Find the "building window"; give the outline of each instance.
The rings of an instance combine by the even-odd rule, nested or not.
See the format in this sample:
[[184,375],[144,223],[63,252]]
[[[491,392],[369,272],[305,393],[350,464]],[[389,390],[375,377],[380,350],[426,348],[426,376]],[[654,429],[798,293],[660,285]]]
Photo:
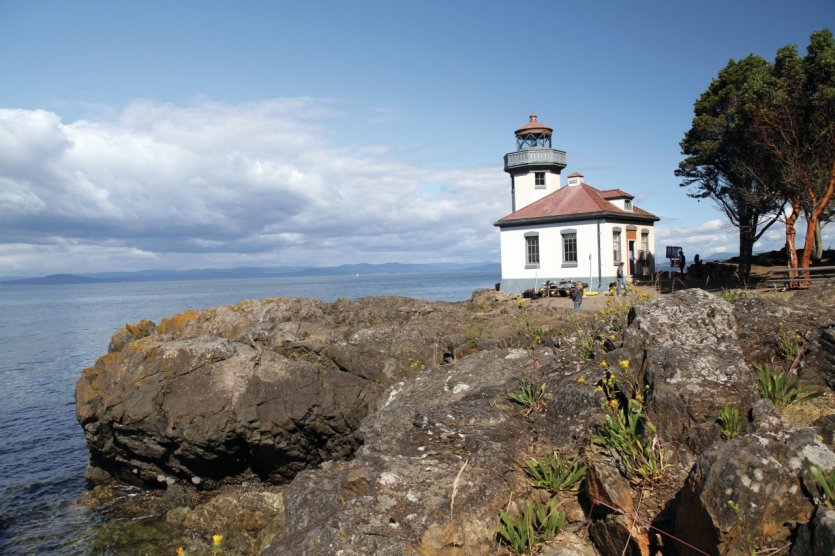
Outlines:
[[563,243],[563,263],[577,263],[577,244],[576,233],[565,233],[562,235]]
[[613,233],[613,262],[617,263],[622,261],[621,238],[621,231],[616,229]]
[[539,265],[539,245],[538,236],[525,236],[526,246],[526,265]]
[[545,188],[546,184],[545,179],[545,172],[535,172],[535,186],[537,189],[541,189]]
[[627,200],[624,201],[624,206],[625,210],[630,211],[632,210],[632,201],[627,199]]
[[647,233],[643,233],[641,237],[641,247],[640,249],[644,256],[645,257],[648,255],[649,251],[649,239],[648,241],[649,236]]

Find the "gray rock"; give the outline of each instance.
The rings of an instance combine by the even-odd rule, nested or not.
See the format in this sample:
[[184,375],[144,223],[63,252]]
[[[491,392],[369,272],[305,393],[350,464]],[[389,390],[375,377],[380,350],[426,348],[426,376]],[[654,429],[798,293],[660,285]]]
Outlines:
[[[746,535],[767,543],[787,542],[792,529],[811,546],[828,535],[825,515],[818,526],[808,494],[815,488],[807,466],[833,467],[832,454],[812,429],[787,432],[772,404],[760,400],[751,363],[758,362],[757,342],[766,337],[769,310],[799,328],[808,312],[807,336],[825,324],[824,312],[807,299],[794,304],[728,302],[700,290],[689,290],[637,306],[621,348],[607,355],[610,363],[622,357],[631,361],[630,380],[648,388],[646,408],[669,455],[670,472],[647,500],[622,475],[598,446],[589,451],[591,433],[604,414],[594,382],[603,375],[599,361],[579,358],[577,325],[591,326],[593,315],[582,315],[576,323],[557,319],[548,304],[527,303],[523,315],[515,301],[500,293],[485,290],[466,303],[430,303],[399,298],[376,298],[330,303],[278,298],[192,312],[116,332],[110,352],[84,373],[77,386],[77,410],[92,454],[87,478],[96,483],[122,481],[169,490],[155,498],[171,506],[166,519],[172,527],[205,532],[214,515],[222,515],[229,532],[227,547],[248,554],[486,554],[495,554],[500,508],[512,510],[545,495],[532,489],[521,468],[524,458],[557,450],[568,455],[585,453],[592,467],[582,497],[606,501],[630,515],[632,508],[714,555],[745,549]],[[542,549],[549,554],[621,554],[626,543],[634,555],[650,552],[650,535],[621,514],[596,510],[584,516],[575,496],[561,501],[572,526]],[[506,395],[524,379],[547,387],[547,411],[525,415]],[[716,420],[726,404],[752,419],[746,435],[722,442]],[[819,333],[821,349],[810,339],[802,373],[819,374],[827,337]],[[588,523],[589,540],[576,534],[576,525]],[[696,462],[681,493],[677,492],[692,462]],[[252,481],[254,488],[236,487],[241,480]],[[825,432],[829,421],[825,417],[817,426]],[[739,515],[726,503],[739,504]]]
[[[750,542],[765,546],[785,544],[791,536],[791,524],[809,522],[815,507],[807,494],[814,487],[809,468],[812,464],[827,470],[835,467],[835,455],[817,439],[813,429],[802,429],[797,431],[773,433],[754,433],[714,445],[701,456],[692,470],[682,490],[676,521],[676,534],[692,545],[715,554],[729,554],[746,551]],[[679,549],[682,554],[697,554],[685,547]]]
[[833,556],[835,552],[835,510],[819,505],[816,510],[813,518],[810,522],[799,527],[797,538],[791,548],[790,556]]
[[644,381],[650,388],[649,411],[662,437],[686,444],[697,453],[719,438],[714,424],[724,406],[736,406],[743,416],[758,397],[751,372],[738,343],[736,322],[731,304],[700,289],[683,290],[663,300],[656,300],[637,306],[635,319],[625,333],[624,350],[635,368],[641,369]]

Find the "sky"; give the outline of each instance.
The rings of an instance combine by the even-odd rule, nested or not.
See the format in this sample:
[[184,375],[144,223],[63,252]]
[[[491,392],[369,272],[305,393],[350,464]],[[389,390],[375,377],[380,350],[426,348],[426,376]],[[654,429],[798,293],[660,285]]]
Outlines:
[[[779,47],[794,43],[803,54],[812,31],[835,27],[834,0],[610,1],[539,0],[493,1],[218,1],[0,0],[0,277],[153,269],[227,268],[245,266],[330,266],[348,263],[499,262],[499,237],[494,222],[511,212],[510,179],[503,171],[503,154],[515,150],[514,132],[534,112],[554,130],[553,147],[568,152],[565,174],[581,171],[586,182],[601,189],[619,188],[635,195],[635,205],[658,215],[656,249],[679,244],[689,254],[738,253],[738,232],[711,202],[692,200],[673,173],[682,157],[679,143],[693,120],[693,103],[727,62],[754,53],[772,61]],[[778,222],[754,249],[779,249],[784,236]],[[835,245],[835,225],[824,228],[824,247]]]

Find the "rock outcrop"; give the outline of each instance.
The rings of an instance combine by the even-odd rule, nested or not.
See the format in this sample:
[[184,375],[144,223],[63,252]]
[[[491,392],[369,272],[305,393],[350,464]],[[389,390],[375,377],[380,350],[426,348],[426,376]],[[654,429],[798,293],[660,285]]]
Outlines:
[[[816,504],[817,491],[808,466],[835,469],[835,456],[814,428],[792,428],[758,392],[755,363],[782,365],[775,350],[779,330],[791,329],[804,339],[795,368],[824,384],[829,371],[826,338],[832,317],[803,297],[793,302],[729,302],[698,289],[635,305],[627,328],[624,307],[584,317],[537,302],[522,304],[488,291],[465,303],[431,303],[399,298],[375,298],[331,303],[283,299],[246,302],[125,328],[114,336],[110,352],[84,373],[77,387],[77,410],[91,451],[89,478],[94,482],[126,481],[149,486],[202,490],[201,497],[218,484],[260,480],[283,487],[254,501],[250,485],[238,505],[258,507],[258,528],[247,530],[247,550],[269,554],[498,554],[499,509],[515,514],[528,501],[550,496],[532,486],[522,468],[526,458],[556,452],[584,457],[590,469],[579,495],[558,495],[567,523],[562,534],[543,549],[546,554],[620,554],[687,553],[730,554],[749,549],[788,545],[819,547],[832,535],[831,514]],[[646,419],[654,425],[664,470],[650,483],[624,473],[616,454],[591,442],[592,433],[607,414],[629,397],[642,400]],[[194,503],[186,496],[181,508],[168,511],[168,523],[189,527],[214,508],[211,502]],[[546,393],[539,411],[526,411],[507,397],[526,382]],[[726,441],[717,422],[722,408],[737,407],[746,430]],[[615,376],[622,386],[610,400],[598,383]],[[820,288],[816,303],[832,298],[832,289]],[[763,307],[784,317],[781,329]],[[821,414],[817,427],[832,422]]]

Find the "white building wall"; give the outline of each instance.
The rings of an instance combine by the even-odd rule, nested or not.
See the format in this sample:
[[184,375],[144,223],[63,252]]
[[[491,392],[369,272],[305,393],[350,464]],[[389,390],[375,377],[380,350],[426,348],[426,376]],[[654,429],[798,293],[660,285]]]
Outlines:
[[[510,291],[519,291],[542,284],[546,280],[558,281],[565,280],[580,280],[589,283],[590,272],[596,283],[597,271],[597,220],[573,222],[569,225],[551,224],[536,227],[510,228],[503,229],[500,234],[503,289]],[[525,233],[538,233],[540,262],[538,268],[526,268],[526,244]],[[577,238],[577,263],[563,263],[563,236],[562,231],[573,230]]]
[[[547,170],[537,170],[533,171],[513,174],[514,188],[513,210],[514,212],[556,191],[560,186],[560,174]],[[538,188],[535,184],[535,174],[537,171],[545,173],[545,187]]]
[[[654,269],[650,265],[655,262],[654,229],[651,225],[584,220],[575,222],[502,229],[500,235],[503,290],[518,293],[527,289],[541,286],[546,281],[579,280],[587,284],[590,289],[597,291],[606,291],[610,283],[615,282],[617,266],[614,260],[613,231],[617,226],[621,231],[621,252],[624,263],[628,260],[627,226],[636,226],[636,259],[641,247],[642,231],[647,230],[649,247],[652,257],[647,266],[639,265],[636,271],[640,275],[650,275]],[[538,268],[526,268],[526,233],[538,233],[539,251],[540,262]],[[577,236],[577,263],[573,264],[563,262],[563,233],[567,230],[574,230]]]

